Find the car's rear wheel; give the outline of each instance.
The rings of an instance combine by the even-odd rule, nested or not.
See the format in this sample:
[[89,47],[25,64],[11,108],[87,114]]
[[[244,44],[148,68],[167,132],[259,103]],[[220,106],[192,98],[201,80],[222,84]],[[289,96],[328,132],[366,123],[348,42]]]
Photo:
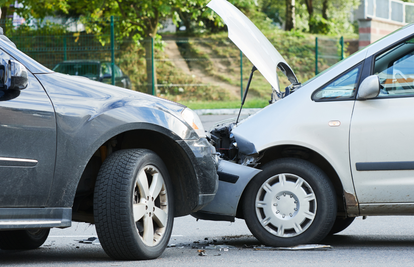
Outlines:
[[352,224],[352,223],[355,219],[355,217],[349,217],[345,218],[341,217],[337,217],[333,226],[329,234],[332,235],[340,232],[344,230]]
[[7,250],[24,250],[35,249],[43,245],[47,238],[49,234],[50,230],[49,228],[44,228],[42,229],[15,230],[5,231],[0,231],[0,249]]
[[243,208],[244,216],[247,226],[256,238],[263,243],[270,246],[290,246],[307,243],[320,242],[329,232],[336,218],[336,200],[333,187],[327,176],[316,166],[304,160],[293,158],[285,158],[276,160],[265,165],[262,172],[255,176],[248,186],[243,201]]
[[130,149],[115,152],[103,163],[96,182],[94,198],[94,213],[96,228],[100,242],[106,253],[114,259],[126,260],[153,259],[161,255],[170,239],[173,223],[173,206],[172,187],[167,169],[162,160],[152,151],[145,149]]

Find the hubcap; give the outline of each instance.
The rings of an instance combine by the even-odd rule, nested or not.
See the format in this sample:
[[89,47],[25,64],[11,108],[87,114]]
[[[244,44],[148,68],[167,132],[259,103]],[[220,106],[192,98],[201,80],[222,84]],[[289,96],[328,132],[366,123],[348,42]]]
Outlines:
[[168,200],[165,182],[159,170],[154,165],[147,165],[138,172],[135,183],[133,202],[133,216],[138,233],[144,243],[148,246],[156,246],[162,237],[163,237],[168,219]]
[[304,232],[312,223],[315,217],[317,208],[317,201],[312,188],[305,180],[298,176],[293,174],[284,173],[272,177],[265,181],[259,189],[255,201],[256,216],[263,227],[272,234],[279,237],[291,237],[296,236]]

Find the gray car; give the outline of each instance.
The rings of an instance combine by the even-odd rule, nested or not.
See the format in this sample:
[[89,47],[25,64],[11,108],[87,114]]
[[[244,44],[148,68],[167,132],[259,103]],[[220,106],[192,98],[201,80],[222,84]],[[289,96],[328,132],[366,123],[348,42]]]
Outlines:
[[[243,217],[251,231],[262,243],[273,246],[291,246],[303,243],[318,243],[326,236],[342,231],[358,216],[395,215],[413,215],[414,209],[414,24],[406,26],[349,57],[303,84],[298,82],[292,69],[264,36],[244,15],[225,0],[214,0],[208,5],[221,16],[229,29],[229,37],[246,55],[254,65],[252,72],[257,68],[273,87],[272,104],[246,119],[218,126],[211,131],[211,141],[220,153],[219,174],[219,190],[214,201],[193,216],[210,220],[232,220]],[[283,93],[279,88],[276,68],[280,69],[292,83]]]
[[157,258],[164,250],[171,235],[174,216],[182,216],[197,211],[213,199],[218,185],[214,147],[207,141],[204,130],[198,117],[193,111],[179,104],[148,95],[78,77],[53,72],[30,58],[9,43],[0,39],[0,132],[2,136],[0,144],[0,249],[37,249],[46,239],[51,227],[63,228],[71,226],[72,221],[95,223],[101,245],[111,258],[124,260]]

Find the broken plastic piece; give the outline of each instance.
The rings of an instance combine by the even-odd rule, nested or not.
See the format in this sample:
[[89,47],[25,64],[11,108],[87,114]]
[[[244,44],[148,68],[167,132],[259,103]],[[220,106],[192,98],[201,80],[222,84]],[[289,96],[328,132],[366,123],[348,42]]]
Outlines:
[[225,251],[229,251],[230,248],[235,248],[234,246],[224,245],[216,245],[210,244],[204,248],[207,250],[214,250]]
[[79,243],[90,244],[96,245],[100,245],[99,239],[96,237],[89,237],[89,238],[81,240],[79,240]]
[[202,256],[206,256],[207,255],[204,249],[200,249],[196,251],[200,254],[197,255]]
[[256,247],[253,249],[257,251],[262,250],[295,250],[293,251],[300,250],[329,250],[333,249],[333,247],[329,245],[313,244],[309,244],[305,245],[300,245],[289,247],[267,247],[263,246],[259,247]]

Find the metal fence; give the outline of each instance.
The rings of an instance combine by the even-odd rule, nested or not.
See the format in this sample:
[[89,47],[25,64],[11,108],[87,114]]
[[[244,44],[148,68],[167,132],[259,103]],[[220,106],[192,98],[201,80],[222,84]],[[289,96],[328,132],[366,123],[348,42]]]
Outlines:
[[[7,27],[6,33],[19,49],[52,70],[60,62],[71,60],[97,60],[105,62],[110,62],[120,67],[124,73],[130,77],[133,90],[151,93],[177,101],[182,99],[203,100],[221,100],[231,98],[241,97],[252,65],[236,46],[224,35],[206,38],[163,36],[162,40],[146,39],[138,42],[131,39],[119,38],[116,25],[117,19],[101,21],[102,25],[111,25],[110,31],[97,34],[88,34],[83,24],[78,21],[54,21],[48,25],[43,21],[43,25],[26,23],[26,25]],[[282,47],[277,47],[279,51],[296,72],[302,82],[309,78],[313,72],[317,73],[341,60],[344,55],[344,42],[337,39],[329,39],[317,38],[317,44],[312,40],[301,41],[294,43],[283,43]],[[258,74],[252,84],[252,93],[259,97],[270,94],[270,87],[263,77]],[[281,86],[289,84],[281,78]],[[311,60],[311,64],[303,63]],[[317,63],[312,66],[313,61]],[[146,49],[150,45],[150,50]]]
[[333,65],[339,61],[345,58],[345,45],[344,38],[340,37],[339,39],[325,38],[315,37],[315,75]]

